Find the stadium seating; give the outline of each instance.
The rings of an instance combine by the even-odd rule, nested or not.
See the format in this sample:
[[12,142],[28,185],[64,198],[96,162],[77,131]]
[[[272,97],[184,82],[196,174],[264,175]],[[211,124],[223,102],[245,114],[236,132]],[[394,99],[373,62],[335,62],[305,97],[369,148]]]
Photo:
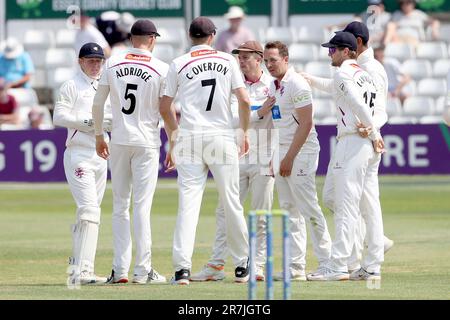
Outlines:
[[55,43],[54,37],[54,33],[50,30],[29,30],[25,32],[24,41],[24,46],[26,50],[42,49],[46,49],[54,47]]
[[20,107],[27,106],[31,107],[35,106],[39,104],[38,99],[36,93],[33,89],[17,88],[15,89],[10,89],[9,88],[8,93],[12,95],[18,103]]
[[65,81],[72,79],[76,71],[72,68],[58,68],[56,69],[51,69],[47,70],[47,76],[48,84],[50,88],[54,89],[55,93]]
[[426,79],[422,79],[418,82],[417,89],[417,95],[422,96],[430,96],[434,98],[438,98],[440,96],[446,95],[447,89],[446,81],[444,79],[424,78]]
[[388,120],[392,117],[397,117],[402,115],[402,106],[401,102],[399,98],[388,98],[386,107],[386,111],[388,115]]
[[46,52],[45,63],[47,70],[51,69],[60,68],[74,68],[77,63],[77,57],[74,50],[66,48],[67,49],[59,48],[51,48]]
[[447,45],[443,42],[423,42],[418,44],[416,51],[416,57],[419,59],[425,59],[434,60],[443,59],[448,57],[448,52]]
[[326,33],[324,29],[318,28],[313,28],[306,26],[301,26],[300,28],[299,26],[296,36],[296,41],[302,43],[309,43],[320,44],[330,39],[326,39],[327,34]]
[[415,53],[414,48],[412,45],[405,43],[391,43],[387,45],[385,49],[385,53],[386,57],[389,57],[394,58],[402,62],[408,59],[416,58],[415,57]]
[[405,61],[404,61],[402,65],[404,72],[411,76],[414,80],[419,80],[423,78],[431,77],[432,75],[432,67],[431,62],[427,60],[409,59]]
[[266,29],[265,38],[265,42],[276,41],[280,41],[288,45],[292,44],[292,43],[296,42],[296,33],[294,28],[288,27],[270,27]]
[[294,43],[289,46],[289,61],[294,64],[300,63],[304,64],[309,62],[312,61],[317,60],[318,56],[318,49],[317,45],[310,43]]
[[57,31],[56,36],[56,47],[59,48],[73,48],[74,46],[76,35],[76,30],[64,29],[62,29]]
[[[441,24],[441,41],[431,41],[430,28],[425,34],[412,30],[403,30],[402,32],[419,37],[421,41],[416,47],[408,44],[394,43],[388,44],[385,51],[386,57],[392,57],[397,59],[402,63],[402,67],[413,79],[407,86],[412,98],[425,97],[432,99],[436,105],[431,114],[423,115],[411,115],[411,107],[407,106],[404,113],[401,102],[397,99],[389,99],[388,104],[389,123],[423,123],[436,120],[433,116],[439,117],[443,110],[446,93],[446,81],[447,75],[450,70],[450,24]],[[35,28],[24,29],[17,35],[11,34],[22,40],[34,63],[36,69],[31,81],[32,87],[38,89],[38,94],[40,98],[44,97],[43,93],[49,90],[54,90],[53,96],[56,96],[58,87],[73,75],[76,64],[76,54],[71,51],[77,30],[69,30],[60,24],[53,29],[43,24]],[[269,17],[264,17],[264,23],[249,20],[245,22],[255,34],[256,38],[263,44],[269,41],[278,40],[288,44],[290,53],[290,63],[298,71],[303,71],[317,76],[330,78],[334,70],[330,65],[330,60],[327,49],[319,46],[334,34],[331,29],[316,27],[318,25],[303,19],[292,21],[291,27],[271,27]],[[154,50],[154,55],[168,63],[186,51],[189,46],[185,28],[176,24],[165,23],[158,27],[158,31],[161,35]],[[317,110],[319,123],[334,123],[334,115],[326,117],[321,116],[321,112],[331,97],[329,93],[313,89],[313,96],[318,105]],[[220,23],[215,24],[223,29],[228,25],[224,17],[219,17]]]
[[433,76],[436,78],[446,78],[450,70],[450,59],[439,59],[435,61],[433,65]]

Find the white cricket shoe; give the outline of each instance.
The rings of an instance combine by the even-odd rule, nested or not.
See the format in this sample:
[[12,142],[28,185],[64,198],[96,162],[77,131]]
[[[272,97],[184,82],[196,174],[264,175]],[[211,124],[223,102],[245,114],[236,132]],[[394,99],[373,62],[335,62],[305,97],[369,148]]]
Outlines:
[[385,236],[384,237],[384,253],[387,253],[394,245],[394,241],[390,239]]
[[327,268],[322,268],[319,272],[308,274],[307,279],[309,281],[342,281],[349,280],[349,273],[347,272],[337,272]]
[[133,283],[142,284],[159,284],[166,283],[167,281],[165,276],[160,275],[153,267],[150,272],[147,275],[141,276],[134,275],[133,282]]
[[107,282],[107,278],[105,277],[96,276],[94,273],[90,272],[81,272],[81,274],[76,277],[75,278],[71,277],[71,284],[87,285],[104,284]]
[[363,280],[381,280],[381,274],[379,273],[372,273],[368,272],[362,268],[360,268],[360,269],[350,274],[349,278],[354,281]]
[[190,276],[189,280],[194,281],[216,281],[223,280],[225,277],[224,266],[222,265],[218,265],[208,264],[204,266],[204,267],[201,271]]
[[[290,269],[290,281],[305,281],[307,280],[306,275],[304,270],[292,269]],[[283,272],[277,272],[279,273],[275,273],[273,277],[274,281],[283,281]]]
[[265,281],[265,277],[264,268],[261,266],[256,266],[256,280],[259,281]]

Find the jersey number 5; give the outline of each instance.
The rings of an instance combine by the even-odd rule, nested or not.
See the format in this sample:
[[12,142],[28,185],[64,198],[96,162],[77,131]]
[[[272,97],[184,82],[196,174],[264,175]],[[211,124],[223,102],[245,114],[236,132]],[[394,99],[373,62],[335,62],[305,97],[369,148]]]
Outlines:
[[213,99],[216,85],[216,79],[209,79],[205,80],[202,80],[201,85],[202,83],[202,87],[211,86],[212,86],[207,106],[206,111],[210,111],[212,106]]
[[127,109],[126,110],[124,106],[121,111],[125,114],[129,115],[133,113],[135,109],[136,105],[136,97],[134,93],[128,91],[137,91],[138,87],[138,85],[132,84],[127,84],[127,85],[124,98],[127,100],[130,100],[130,107]]

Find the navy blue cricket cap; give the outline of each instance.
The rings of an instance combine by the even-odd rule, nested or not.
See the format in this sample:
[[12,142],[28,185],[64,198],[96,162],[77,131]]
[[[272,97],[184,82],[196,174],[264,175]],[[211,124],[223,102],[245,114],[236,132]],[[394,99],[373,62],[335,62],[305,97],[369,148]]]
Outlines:
[[341,31],[352,33],[356,38],[361,37],[364,42],[368,42],[369,40],[369,31],[366,25],[363,23],[356,21],[354,21],[350,23]]
[[157,31],[156,27],[153,22],[147,19],[142,19],[138,20],[132,25],[131,30],[131,35],[140,36],[144,36],[151,35],[160,36],[160,35]]
[[357,47],[357,42],[355,36],[351,33],[342,31],[338,31],[332,39],[327,43],[322,44],[323,47],[334,48],[339,48],[344,47],[348,48],[353,51],[356,51]]
[[104,53],[102,47],[96,43],[85,43],[81,48],[79,52],[79,58],[96,58],[105,59]]
[[196,18],[191,22],[189,30],[189,33],[192,37],[197,38],[201,38],[206,37],[216,32],[216,27],[213,22],[209,18],[201,16]]

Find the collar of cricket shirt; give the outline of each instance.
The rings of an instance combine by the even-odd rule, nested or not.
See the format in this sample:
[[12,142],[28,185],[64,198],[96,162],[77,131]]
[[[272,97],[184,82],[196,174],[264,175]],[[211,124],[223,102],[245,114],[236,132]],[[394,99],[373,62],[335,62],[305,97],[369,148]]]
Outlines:
[[373,48],[370,47],[367,49],[359,55],[357,59],[356,59],[358,64],[363,64],[371,60],[375,59],[374,56],[374,52]]

